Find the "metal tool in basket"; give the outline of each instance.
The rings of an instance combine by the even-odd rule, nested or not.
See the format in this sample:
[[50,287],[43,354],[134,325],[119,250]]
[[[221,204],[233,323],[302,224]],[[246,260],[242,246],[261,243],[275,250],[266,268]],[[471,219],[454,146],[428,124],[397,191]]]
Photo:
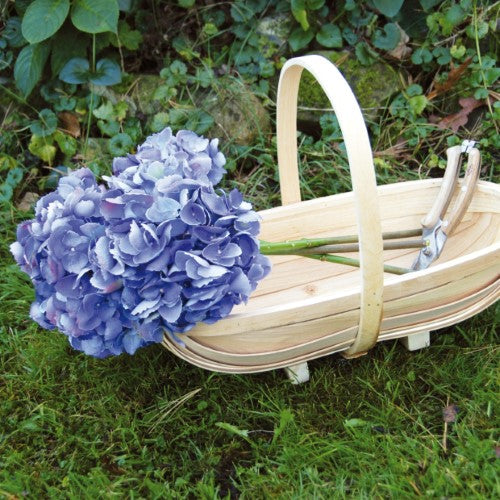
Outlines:
[[[423,246],[412,266],[412,270],[421,270],[426,268],[439,257],[449,236],[454,230],[463,217],[471,201],[480,170],[480,154],[478,149],[474,148],[475,142],[466,140],[460,145],[447,149],[448,162],[439,193],[430,211],[422,221],[423,230],[422,234]],[[445,218],[446,212],[453,196],[460,172],[461,160],[464,153],[468,155],[468,162],[462,185],[456,201],[450,214]]]
[[[410,269],[384,265],[384,270],[390,273],[399,274],[426,269],[429,265],[439,257],[448,238],[462,219],[470,203],[480,173],[480,152],[474,147],[475,141],[464,140],[462,145],[452,147],[447,149],[447,164],[440,189],[431,209],[422,221],[422,228],[410,230],[386,232],[382,234],[384,250],[411,248],[420,248],[420,253]],[[290,242],[295,244],[285,252],[355,266],[360,265],[358,260],[331,254],[359,252],[359,240],[357,234],[339,237],[301,240]],[[460,192],[449,216],[444,217],[452,199],[458,182],[463,154],[468,154],[468,162]],[[263,242],[261,248],[266,250],[266,255],[272,255],[272,251],[266,247],[267,243]],[[285,253],[282,248],[277,248],[276,253],[281,255]],[[420,237],[417,239],[406,239],[412,237]]]

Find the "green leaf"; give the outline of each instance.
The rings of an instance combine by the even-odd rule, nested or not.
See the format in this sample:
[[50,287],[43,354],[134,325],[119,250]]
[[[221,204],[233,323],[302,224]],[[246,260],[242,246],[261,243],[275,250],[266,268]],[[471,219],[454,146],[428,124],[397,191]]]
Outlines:
[[465,11],[458,4],[454,4],[446,11],[445,15],[439,18],[439,22],[442,28],[443,35],[447,36],[451,34],[453,30],[453,28],[464,21],[466,17]]
[[389,23],[384,26],[384,34],[379,30],[375,31],[372,41],[374,46],[379,49],[389,51],[394,49],[398,44],[400,40],[401,33],[398,27],[395,23]]
[[109,152],[115,156],[123,156],[131,152],[134,145],[132,140],[128,134],[120,133],[111,138],[108,144],[108,148]]
[[417,84],[411,84],[406,90],[406,94],[410,97],[411,97],[424,94],[423,93],[423,89],[421,85]]
[[97,124],[99,129],[103,135],[106,135],[110,137],[116,136],[120,131],[120,126],[118,122],[114,121],[110,121],[98,120]]
[[[448,48],[444,47],[436,47],[433,51],[432,53],[434,57],[440,65],[444,65],[448,64],[451,60],[451,56],[450,51]],[[464,53],[465,51],[465,46],[464,48]]]
[[168,124],[170,120],[168,112],[159,112],[153,116],[153,119],[150,126],[152,132],[159,132],[165,128]]
[[[489,26],[487,22],[482,21],[478,21],[477,26],[477,35],[478,39],[480,39],[484,38],[487,34],[489,30]],[[466,29],[466,33],[469,38],[474,39],[475,39],[476,35],[476,29],[474,25],[475,24],[469,24]]]
[[465,55],[466,51],[466,47],[462,45],[456,46],[458,45],[454,45],[449,49],[450,55],[454,58],[459,59],[463,57]]
[[104,86],[108,86],[116,84],[121,82],[121,71],[120,67],[116,62],[109,59],[102,59],[97,62],[96,67],[96,72],[90,75],[89,81],[96,85]]
[[90,41],[89,37],[75,30],[73,26],[69,23],[66,23],[54,36],[52,39],[51,62],[51,68],[53,76],[57,76],[61,71],[64,66],[70,59],[78,57],[83,59],[86,55],[88,46]]
[[175,89],[172,88],[165,84],[164,84],[157,86],[152,96],[153,100],[167,100],[175,96]]
[[427,63],[431,61],[433,57],[431,52],[426,48],[421,47],[417,49],[416,49],[413,54],[412,53],[411,59],[414,64],[422,64]]
[[67,156],[71,157],[75,155],[77,148],[77,143],[76,139],[67,134],[64,133],[59,130],[57,130],[54,135],[54,138],[58,145],[62,153]]
[[180,7],[187,9],[193,7],[195,3],[195,0],[178,0],[178,2],[177,2]]
[[127,22],[121,19],[118,24],[118,36],[117,36],[118,40],[113,38],[111,40],[112,45],[118,47],[118,41],[119,39],[120,44],[129,50],[137,50],[139,47],[143,39],[142,34],[137,30],[132,30]]
[[430,11],[428,10],[435,6],[442,2],[442,0],[419,0],[422,7],[425,11]]
[[112,101],[107,101],[95,109],[93,111],[93,115],[97,118],[103,120],[113,120],[114,118],[114,113],[113,106],[111,102]]
[[6,202],[11,200],[13,193],[13,189],[11,186],[4,182],[4,183],[0,184],[0,202]]
[[417,95],[417,96],[412,97],[408,100],[410,107],[414,114],[418,116],[418,115],[422,114],[428,103],[429,102],[425,96],[421,95]]
[[377,57],[377,53],[372,49],[365,42],[361,42],[356,45],[355,50],[356,57],[357,57],[361,64],[367,66],[372,64],[376,61]]
[[131,138],[134,144],[137,144],[142,137],[143,137],[141,123],[139,119],[134,117],[128,117],[123,123],[123,128],[124,132],[128,134]]
[[305,0],[291,0],[291,7],[292,13],[294,17],[301,26],[303,31],[307,31],[310,26],[307,17],[306,4]]
[[39,119],[35,121],[30,125],[30,129],[32,133],[37,135],[41,137],[46,137],[53,134],[56,130],[57,126],[57,118],[53,111],[49,109],[42,109],[39,114]]
[[196,70],[196,80],[200,85],[203,88],[208,88],[214,80],[214,74],[212,69],[210,68],[198,67]]
[[12,17],[7,20],[5,24],[5,28],[2,35],[5,40],[7,40],[9,46],[15,48],[21,47],[27,43],[25,39],[22,34],[21,25],[21,19],[18,17]]
[[50,165],[55,157],[57,150],[53,143],[53,139],[50,137],[44,138],[36,135],[32,135],[28,148],[30,152],[41,159],[46,162]]
[[79,84],[88,82],[90,77],[90,65],[88,60],[83,58],[76,57],[67,62],[61,71],[59,75],[60,80],[72,84]]
[[5,182],[11,186],[17,186],[21,181],[23,177],[23,169],[19,167],[15,167],[9,171],[6,179]]
[[74,0],[71,12],[71,19],[75,27],[82,31],[93,34],[110,31],[116,34],[119,12],[118,4],[117,0]]
[[26,11],[22,21],[22,33],[25,39],[31,44],[40,42],[50,37],[61,27],[68,14],[70,5],[69,0],[36,0],[31,3]]
[[114,111],[116,119],[120,122],[124,120],[127,114],[127,112],[129,108],[129,104],[125,101],[118,101],[114,107]]
[[401,8],[403,4],[403,0],[373,0],[374,6],[383,14],[388,17],[394,17],[398,13]]
[[23,48],[19,54],[15,63],[14,72],[14,77],[17,88],[21,91],[24,97],[27,97],[32,91],[37,82],[40,80],[45,63],[49,54],[49,45],[44,42],[37,44],[29,45]]
[[333,24],[324,24],[316,35],[316,39],[319,43],[325,47],[330,48],[339,48],[343,46],[342,36],[341,32],[338,26]]
[[312,30],[307,31],[303,31],[302,28],[295,28],[292,32],[288,40],[290,45],[291,49],[295,52],[307,46],[314,37],[314,34]]

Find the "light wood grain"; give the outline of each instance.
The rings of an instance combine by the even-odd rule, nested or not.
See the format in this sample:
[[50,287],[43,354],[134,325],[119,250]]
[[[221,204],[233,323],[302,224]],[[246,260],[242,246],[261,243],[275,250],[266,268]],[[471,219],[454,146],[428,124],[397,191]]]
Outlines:
[[337,117],[345,143],[351,174],[359,238],[362,283],[361,288],[359,330],[355,341],[348,351],[348,355],[358,355],[367,351],[376,343],[382,318],[383,262],[382,234],[372,151],[362,113],[355,97],[346,81],[336,67],[324,57],[311,55],[292,59],[286,62],[280,74],[277,101],[277,134],[278,164],[283,205],[300,202],[300,192],[297,159],[296,124],[298,87],[303,69],[309,71],[319,83],[327,96]]
[[[479,180],[466,213],[460,218],[439,259],[428,268],[401,276],[382,275],[382,232],[417,228],[441,192],[441,201],[450,202],[449,191],[440,179],[421,180],[376,187],[369,143],[360,113],[340,74],[314,55],[287,62],[282,74],[278,99],[278,143],[280,178],[284,205],[260,212],[262,219],[261,238],[268,241],[359,234],[361,270],[289,255],[272,257],[273,269],[245,305],[237,306],[227,318],[211,325],[200,324],[183,336],[186,345],[180,345],[167,334],[164,338],[165,347],[184,360],[209,370],[234,373],[252,373],[295,365],[336,352],[353,355],[363,352],[375,342],[408,336],[449,326],[476,314],[500,298],[500,186]],[[312,72],[324,89],[337,113],[346,143],[354,191],[301,202],[298,178],[296,131],[296,111],[298,83],[304,67]],[[383,252],[385,263],[408,268],[419,250],[398,249]],[[451,207],[464,196],[463,187],[469,185],[467,180],[459,180],[459,186],[451,200]],[[469,161],[478,160],[473,154]]]

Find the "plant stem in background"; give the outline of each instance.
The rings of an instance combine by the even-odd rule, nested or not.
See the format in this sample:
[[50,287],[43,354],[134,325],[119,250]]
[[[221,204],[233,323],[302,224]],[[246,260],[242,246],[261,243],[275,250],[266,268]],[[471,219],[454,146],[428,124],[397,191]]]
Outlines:
[[[93,104],[94,94],[92,84],[89,84],[90,90],[91,91],[90,96],[90,100],[89,107],[87,124],[86,131],[84,149],[84,154],[88,153],[87,152],[89,135],[90,134],[91,120],[93,112]],[[92,51],[91,70],[94,74],[96,67],[96,38],[94,33],[92,36]]]

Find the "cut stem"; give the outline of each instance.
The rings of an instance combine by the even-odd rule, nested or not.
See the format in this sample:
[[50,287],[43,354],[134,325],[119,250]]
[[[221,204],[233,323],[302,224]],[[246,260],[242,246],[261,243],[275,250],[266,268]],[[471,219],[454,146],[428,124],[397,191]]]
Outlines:
[[[341,264],[347,265],[355,267],[360,267],[360,260],[341,256],[328,254],[309,254],[307,255],[302,255],[305,257],[323,261]],[[384,264],[383,268],[385,272],[393,274],[400,275],[406,274],[411,272],[411,269],[403,268],[395,266],[389,265]]]
[[[260,249],[263,254],[272,255],[287,253],[294,253],[298,250],[310,248],[315,248],[320,246],[358,243],[359,239],[358,235],[349,235],[345,236],[293,240],[280,242],[271,242],[261,241]],[[417,229],[388,232],[381,234],[384,240],[402,239],[412,237],[421,236],[422,232],[421,228]],[[404,246],[400,247],[391,247],[394,248],[414,248],[413,246],[409,247]]]
[[[302,255],[315,254],[359,252],[359,243],[345,243],[343,244],[322,245],[308,248],[298,248],[294,247],[289,249],[283,248],[278,249],[265,247],[263,251],[261,246],[261,252],[267,255],[277,255],[298,254]],[[383,246],[383,250],[421,248],[423,247],[422,240],[397,240],[395,241],[384,241]]]

